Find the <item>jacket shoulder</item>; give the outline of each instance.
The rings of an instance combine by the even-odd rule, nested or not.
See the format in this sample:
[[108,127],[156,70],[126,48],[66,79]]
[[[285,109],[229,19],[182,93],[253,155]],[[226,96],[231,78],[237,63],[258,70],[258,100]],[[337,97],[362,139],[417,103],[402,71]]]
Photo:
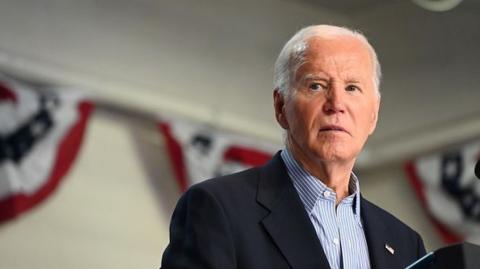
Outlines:
[[405,232],[410,233],[418,234],[417,232],[405,223],[396,217],[392,214],[373,203],[362,197],[362,201],[361,201],[364,205],[364,209],[368,211],[368,214],[372,214],[376,216],[378,218],[382,220],[387,227],[390,227],[396,230],[401,230]]
[[192,192],[201,191],[209,193],[209,194],[218,198],[225,197],[229,197],[241,195],[248,193],[256,192],[261,168],[256,167],[245,170],[231,174],[208,179],[193,185],[186,192]]

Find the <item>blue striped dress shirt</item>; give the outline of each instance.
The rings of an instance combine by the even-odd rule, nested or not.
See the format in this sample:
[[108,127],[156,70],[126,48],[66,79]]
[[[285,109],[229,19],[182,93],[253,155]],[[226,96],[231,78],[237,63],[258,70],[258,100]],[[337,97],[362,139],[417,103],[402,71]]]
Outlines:
[[282,158],[287,167],[287,171],[316,231],[331,268],[334,269],[366,269],[370,268],[370,263],[367,244],[361,220],[360,209],[360,193],[359,182],[356,176],[352,173],[349,184],[349,196],[345,198],[336,206],[336,193],[321,181],[302,168],[296,161],[288,150],[284,149],[281,153]]

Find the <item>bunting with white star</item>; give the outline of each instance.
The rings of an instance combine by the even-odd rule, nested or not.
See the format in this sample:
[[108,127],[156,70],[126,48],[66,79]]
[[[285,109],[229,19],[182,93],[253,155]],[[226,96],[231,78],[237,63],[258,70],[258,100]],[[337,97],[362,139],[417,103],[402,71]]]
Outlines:
[[160,121],[158,125],[167,147],[173,170],[177,180],[180,189],[184,191],[191,185],[206,179],[236,172],[246,169],[250,167],[262,165],[266,163],[280,147],[269,142],[223,130],[217,129],[205,124],[184,119],[177,118],[175,119]]
[[472,142],[443,151],[419,157],[407,163],[405,167],[408,177],[420,200],[427,212],[434,226],[438,231],[443,239],[446,243],[453,243],[467,240],[471,242],[480,243],[480,180],[475,177],[474,172],[474,167],[480,156],[480,142]]
[[13,218],[34,207],[50,195],[57,187],[69,170],[77,155],[88,120],[93,107],[92,103],[86,100],[79,91],[60,89],[53,90],[43,89],[39,90],[29,84],[0,75],[0,221]]

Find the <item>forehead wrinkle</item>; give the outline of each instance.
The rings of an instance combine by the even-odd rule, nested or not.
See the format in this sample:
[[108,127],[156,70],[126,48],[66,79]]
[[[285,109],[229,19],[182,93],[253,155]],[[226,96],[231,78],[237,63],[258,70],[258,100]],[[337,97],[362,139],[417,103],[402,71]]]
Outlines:
[[[323,71],[323,69],[312,73],[310,73],[304,76],[304,79],[313,78],[329,81],[335,82],[336,81],[348,82],[355,81],[360,81],[359,77],[361,77],[355,69],[355,66],[345,65],[343,62],[339,61],[333,57],[329,57],[324,58],[329,61],[328,65],[332,66],[330,67],[325,68],[329,71]],[[313,68],[321,69],[314,65]]]
[[315,73],[308,73],[301,78],[303,80],[327,80],[326,75],[325,76],[324,72],[319,72]]
[[365,71],[364,69],[358,69],[358,63],[359,59],[354,59],[357,57],[348,57],[345,59],[339,58],[341,59],[336,59],[336,57],[332,57],[330,60],[333,66],[333,70],[335,70],[335,76],[334,80],[340,80],[345,83],[362,83],[364,79]]
[[[304,82],[308,79],[315,78],[322,79],[330,83],[336,83],[340,82],[345,83],[367,83],[364,78],[369,76],[369,68],[373,70],[373,60],[371,55],[367,48],[362,44],[360,49],[354,45],[338,50],[334,45],[335,40],[315,39],[310,39],[308,48],[305,53],[304,62],[298,68],[295,77],[297,82]],[[368,67],[363,68],[359,68],[359,65],[364,65],[366,59]],[[308,73],[304,76],[302,73]]]
[[[324,64],[333,64],[338,74],[342,74],[338,68],[337,65],[355,68],[358,64],[359,61],[365,60],[364,57],[367,56],[369,68],[373,72],[374,64],[372,55],[367,45],[360,41],[355,39],[351,45],[343,50],[339,51],[335,49],[335,44],[331,43],[343,39],[352,39],[347,36],[345,37],[342,36],[330,39],[318,38],[313,38],[309,40],[309,46],[305,55],[305,59],[311,61],[312,58],[315,61],[323,61]],[[332,48],[335,53],[332,56]],[[351,53],[353,49],[354,53]]]

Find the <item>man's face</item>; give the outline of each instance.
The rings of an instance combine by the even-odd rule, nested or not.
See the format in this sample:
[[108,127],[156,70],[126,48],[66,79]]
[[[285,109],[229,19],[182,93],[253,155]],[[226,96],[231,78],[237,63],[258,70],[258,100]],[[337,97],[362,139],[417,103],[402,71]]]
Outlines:
[[325,39],[313,38],[309,40],[304,64],[300,66],[295,75],[291,93],[284,97],[276,90],[274,96],[277,121],[287,132],[289,148],[311,160],[328,161],[353,161],[361,150],[367,138],[375,129],[380,101],[373,84],[373,63],[367,46],[355,38],[342,36],[334,39]]

